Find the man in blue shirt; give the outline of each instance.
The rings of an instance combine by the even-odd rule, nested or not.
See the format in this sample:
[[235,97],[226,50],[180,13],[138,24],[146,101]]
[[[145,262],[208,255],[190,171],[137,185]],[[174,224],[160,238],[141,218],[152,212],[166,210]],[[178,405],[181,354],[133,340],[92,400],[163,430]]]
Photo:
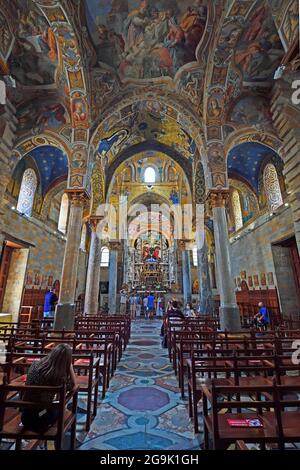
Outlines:
[[44,318],[54,317],[55,307],[55,305],[58,299],[54,292],[52,288],[46,293],[44,301]]
[[151,292],[148,296],[147,301],[147,308],[148,316],[149,316],[151,320],[153,317],[155,306],[154,304],[155,298]]
[[254,325],[257,327],[266,327],[267,329],[267,325],[270,323],[269,314],[266,306],[264,306],[263,302],[259,302],[258,307],[259,307],[259,311],[258,312],[254,317]]

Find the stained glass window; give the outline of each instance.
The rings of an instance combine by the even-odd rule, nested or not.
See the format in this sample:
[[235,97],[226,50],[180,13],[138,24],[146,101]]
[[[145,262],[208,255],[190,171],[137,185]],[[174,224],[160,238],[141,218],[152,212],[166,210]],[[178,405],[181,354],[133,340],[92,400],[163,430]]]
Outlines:
[[34,170],[29,168],[24,171],[18,200],[17,209],[19,212],[27,216],[31,216],[33,207],[35,194],[37,186],[37,179],[36,174]]
[[67,194],[63,194],[61,201],[59,218],[58,225],[58,230],[62,232],[62,233],[66,233],[67,227],[68,211],[69,207],[69,203]]
[[268,204],[270,210],[274,210],[283,204],[283,201],[281,192],[280,185],[276,169],[272,163],[268,163],[265,167],[263,174],[263,182]]
[[239,230],[243,225],[243,219],[241,205],[240,198],[239,194],[237,190],[234,190],[232,194],[232,205],[234,220],[235,230]]
[[109,251],[108,247],[102,247],[101,252],[101,267],[108,267],[109,265]]

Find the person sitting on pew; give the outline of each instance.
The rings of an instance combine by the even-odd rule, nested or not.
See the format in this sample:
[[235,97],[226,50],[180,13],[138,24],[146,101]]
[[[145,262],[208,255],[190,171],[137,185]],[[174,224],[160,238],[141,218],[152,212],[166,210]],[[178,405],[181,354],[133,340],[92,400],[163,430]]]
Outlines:
[[171,308],[168,312],[166,316],[168,319],[173,318],[175,318],[184,319],[185,317],[181,310],[180,310],[178,306],[178,302],[175,300],[173,300]]
[[258,306],[259,308],[258,313],[254,315],[254,321],[253,319],[254,326],[260,329],[261,328],[265,328],[265,330],[270,322],[269,318],[269,314],[266,306],[264,306],[263,302],[259,302]]
[[[28,371],[26,385],[51,386],[59,386],[65,383],[68,390],[71,390],[76,384],[76,379],[72,363],[72,350],[70,346],[66,344],[59,344],[46,356],[37,362],[33,362]],[[22,411],[21,421],[25,428],[38,432],[46,430],[50,426],[54,425],[58,418],[57,410],[49,410],[43,408],[39,409],[27,409]],[[30,395],[26,396],[28,392],[23,394],[23,400],[46,403],[51,403],[55,398],[54,394],[47,392],[32,392],[31,390]]]

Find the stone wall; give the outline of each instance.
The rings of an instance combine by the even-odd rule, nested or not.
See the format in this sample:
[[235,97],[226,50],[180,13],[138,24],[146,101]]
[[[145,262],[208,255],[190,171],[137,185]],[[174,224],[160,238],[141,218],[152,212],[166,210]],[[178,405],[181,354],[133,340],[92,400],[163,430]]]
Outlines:
[[45,287],[56,279],[60,280],[65,247],[65,240],[63,235],[56,233],[45,224],[38,220],[22,216],[15,211],[10,209],[6,204],[4,211],[3,218],[3,231],[7,234],[21,242],[29,244],[29,253],[25,283],[27,288],[36,287]]
[[[274,256],[272,244],[283,241],[294,236],[294,226],[291,208],[284,206],[274,213],[277,214],[270,219],[270,214],[264,214],[240,231],[230,237],[230,248],[232,269],[232,273],[238,290],[239,283],[244,279],[250,289],[264,289],[277,287],[280,300],[285,304],[281,305],[283,310],[291,308],[291,303],[288,307],[285,302],[286,295],[282,286],[290,285],[290,297],[294,296],[294,303],[295,299],[294,279],[291,275],[291,270],[285,270],[286,282],[282,280],[283,270],[277,272],[274,261]],[[280,285],[278,285],[277,275],[280,276]]]
[[15,249],[12,254],[6,287],[2,310],[5,312],[12,314],[12,321],[17,321],[22,298],[22,296],[25,278],[29,249]]

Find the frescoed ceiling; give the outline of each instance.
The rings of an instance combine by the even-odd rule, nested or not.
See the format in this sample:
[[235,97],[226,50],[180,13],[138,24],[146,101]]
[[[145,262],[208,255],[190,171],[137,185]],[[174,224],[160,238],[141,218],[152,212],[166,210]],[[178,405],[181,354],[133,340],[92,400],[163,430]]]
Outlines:
[[250,142],[241,144],[235,147],[229,152],[228,161],[227,163],[229,175],[235,176],[240,176],[248,182],[258,194],[259,184],[259,177],[262,163],[267,159],[278,161],[280,158],[276,152],[269,148],[259,143]]
[[204,35],[207,19],[207,2],[194,0],[85,0],[88,29],[95,48],[98,66],[105,66],[115,71],[122,81],[128,79],[136,80],[163,77],[173,77],[184,65],[197,60],[197,48]]

